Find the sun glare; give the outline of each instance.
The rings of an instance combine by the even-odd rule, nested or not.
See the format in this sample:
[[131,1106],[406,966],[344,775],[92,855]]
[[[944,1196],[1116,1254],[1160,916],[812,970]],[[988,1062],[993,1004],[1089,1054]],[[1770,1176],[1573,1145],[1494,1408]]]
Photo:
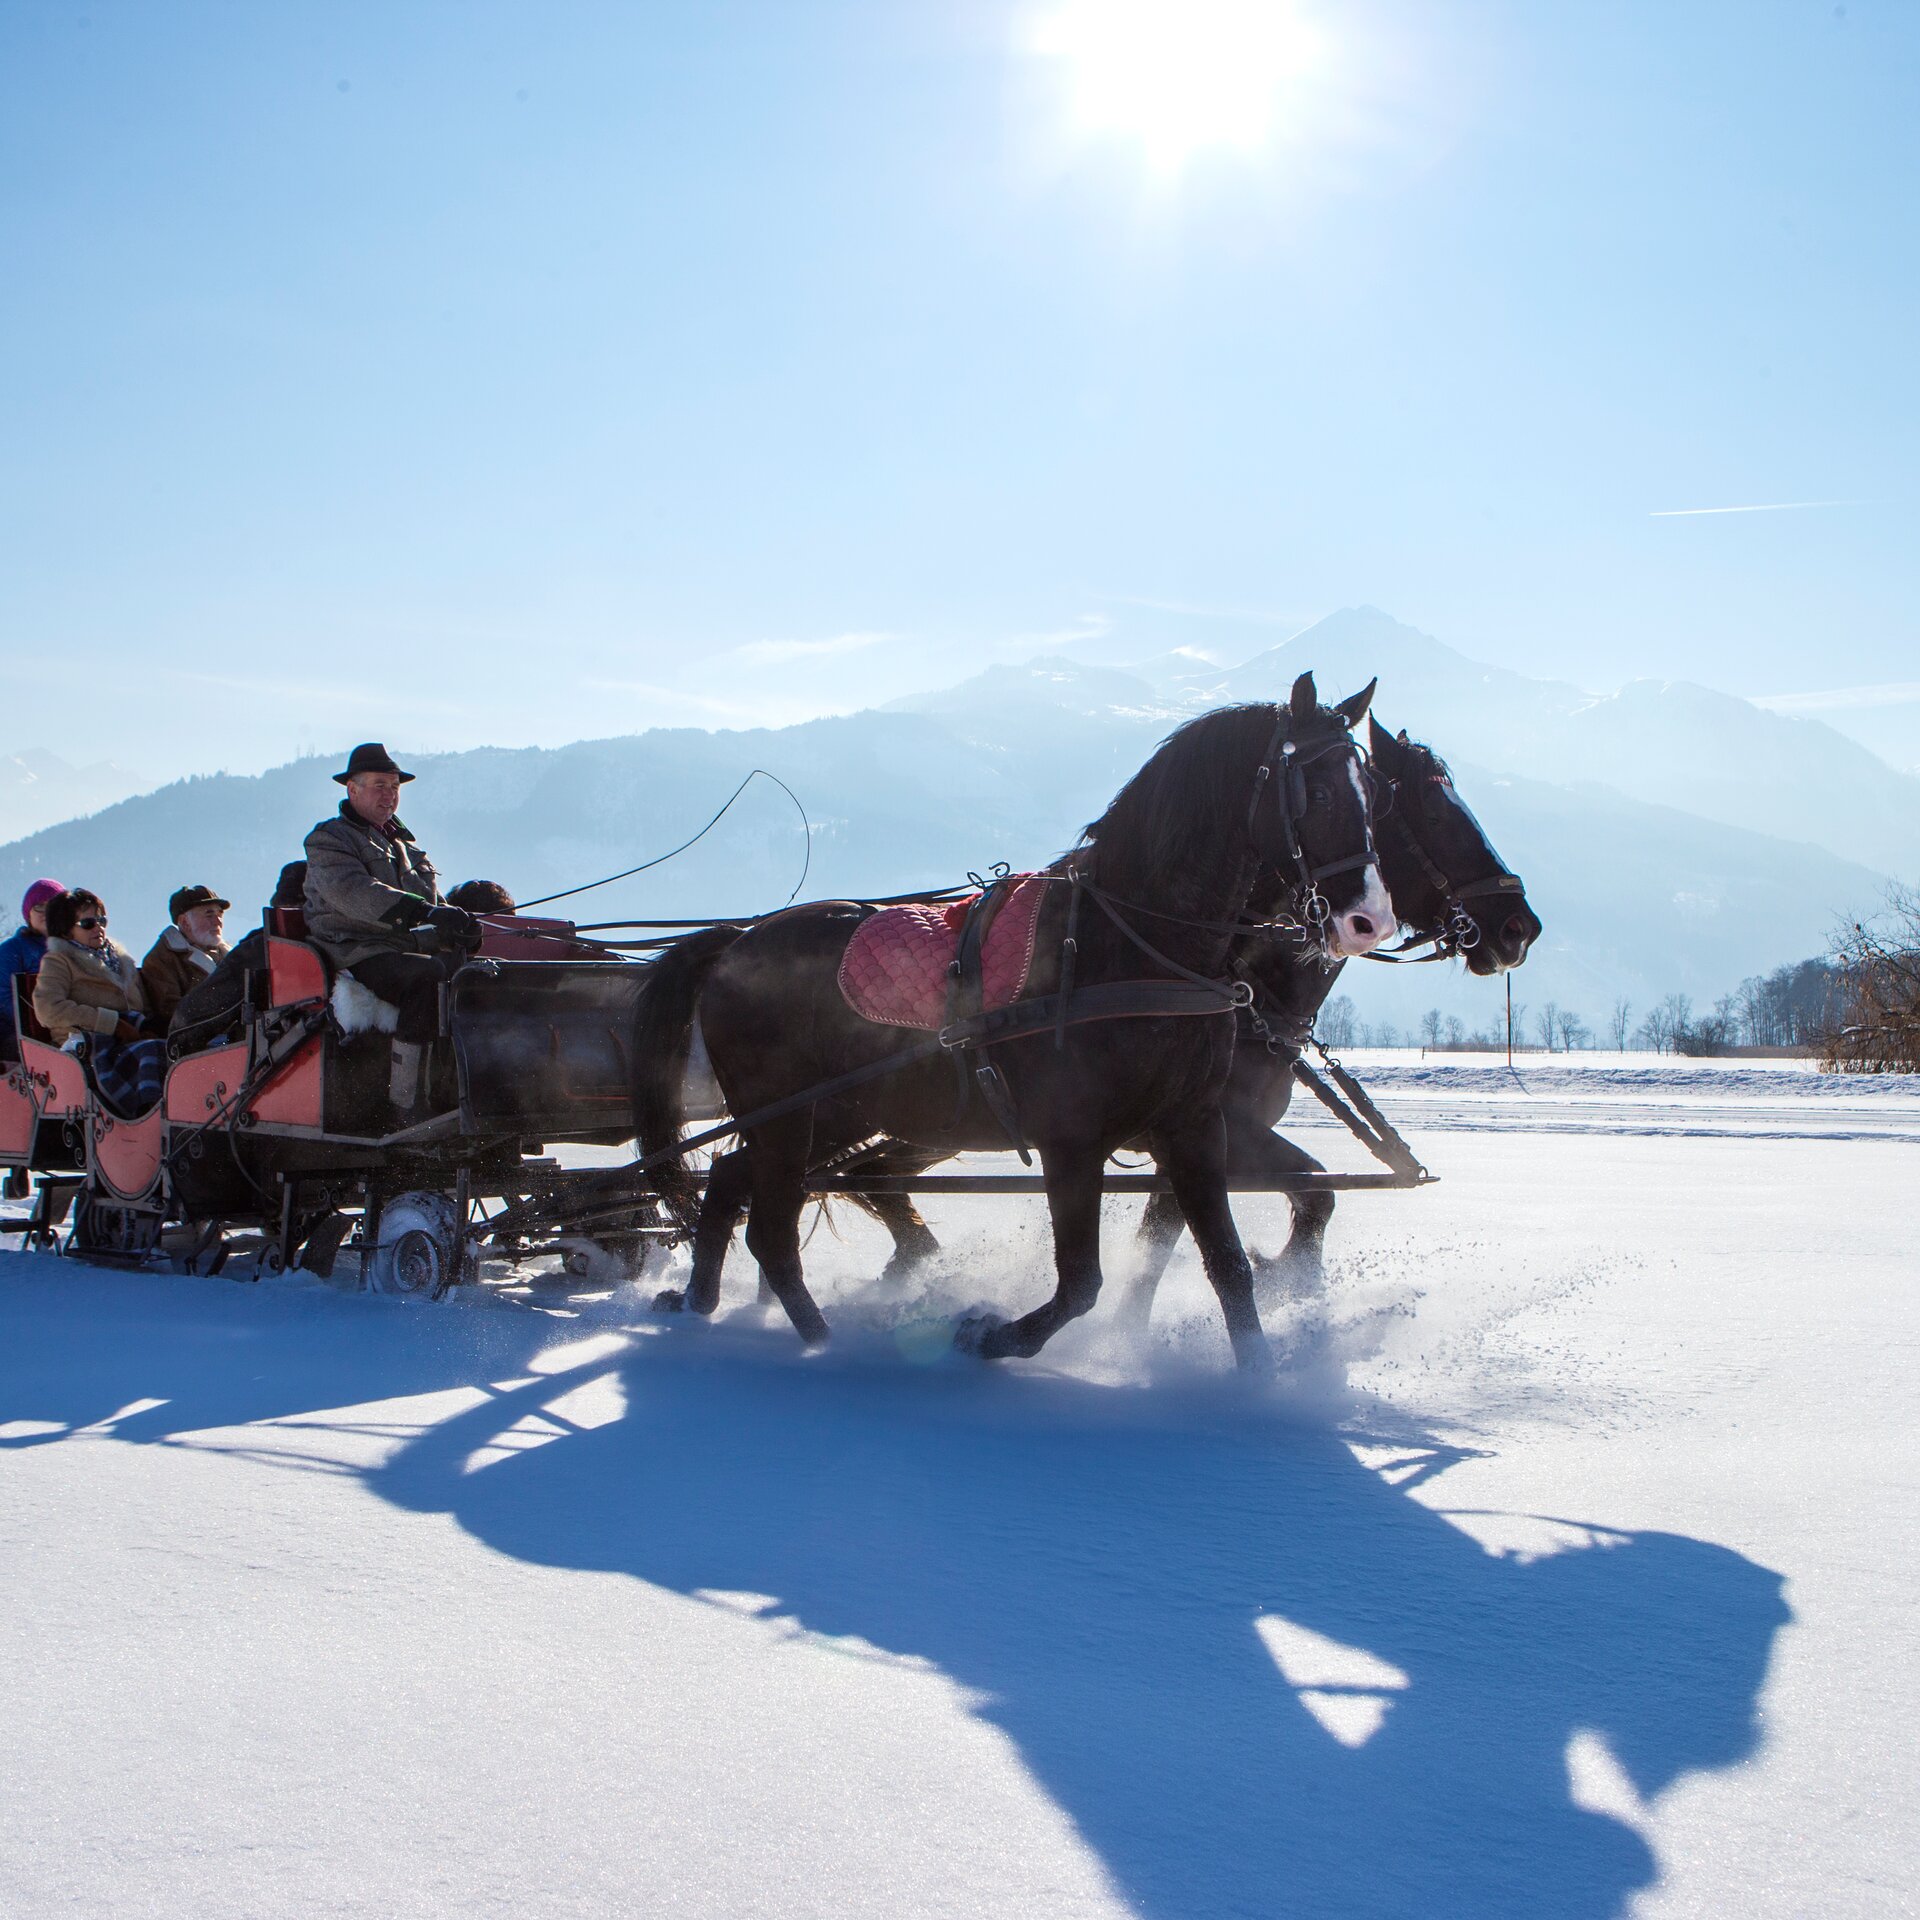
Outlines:
[[1319,50],[1316,36],[1287,0],[1060,0],[1036,19],[1031,42],[1034,53],[1061,63],[1071,130],[1080,136],[1133,142],[1154,172],[1169,175],[1209,148],[1254,153],[1270,144],[1286,112],[1288,94],[1313,70]]

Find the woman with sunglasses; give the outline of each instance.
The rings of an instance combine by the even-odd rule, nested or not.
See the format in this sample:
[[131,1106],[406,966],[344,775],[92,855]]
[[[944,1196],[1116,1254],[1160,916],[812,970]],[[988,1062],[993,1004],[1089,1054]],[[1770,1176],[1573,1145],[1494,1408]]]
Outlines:
[[137,1117],[150,1109],[160,1097],[166,1064],[164,1038],[152,1033],[145,990],[134,958],[109,938],[106,907],[94,892],[73,888],[53,899],[46,908],[48,942],[34,991],[34,1013],[57,1045],[64,1046],[76,1035],[86,1036],[93,1081],[107,1104],[124,1117]]

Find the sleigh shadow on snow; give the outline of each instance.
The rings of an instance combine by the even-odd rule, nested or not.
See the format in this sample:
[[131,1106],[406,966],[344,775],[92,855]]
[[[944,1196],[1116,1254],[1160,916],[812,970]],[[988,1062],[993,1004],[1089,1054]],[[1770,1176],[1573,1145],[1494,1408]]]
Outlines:
[[[1279,1421],[1243,1398],[1094,1387],[1059,1377],[793,1359],[782,1340],[643,1338],[571,1370],[538,1371],[557,1325],[527,1313],[382,1313],[370,1339],[368,1304],[313,1292],[261,1293],[238,1303],[224,1283],[98,1274],[80,1294],[38,1262],[21,1262],[4,1302],[34,1334],[0,1364],[0,1417],[21,1426],[8,1448],[59,1444],[86,1423],[134,1445],[336,1410],[355,1428],[367,1403],[499,1381],[469,1412],[379,1426],[402,1444],[366,1483],[397,1507],[451,1515],[484,1544],[533,1564],[617,1572],[696,1599],[717,1593],[768,1595],[767,1625],[925,1661],[969,1691],[1145,1920],[1308,1914],[1316,1920],[1601,1920],[1659,1874],[1636,1811],[1688,1772],[1736,1765],[1757,1748],[1756,1709],[1784,1608],[1779,1575],[1695,1538],[1441,1512],[1449,1450],[1419,1436],[1361,1439]],[[619,1388],[619,1416],[584,1430],[554,1404],[595,1383]]]
[[[430,1429],[371,1477],[383,1496],[410,1509],[448,1512],[488,1545],[533,1563],[622,1573],[688,1595],[770,1595],[768,1631],[805,1632],[925,1660],[968,1690],[1147,1920],[1292,1914],[1369,1920],[1614,1915],[1659,1873],[1634,1811],[1689,1771],[1734,1765],[1757,1748],[1756,1707],[1784,1607],[1779,1576],[1726,1549],[1677,1535],[1446,1516],[1410,1493],[1448,1464],[1446,1451],[1417,1443],[1356,1450],[1334,1433],[1287,1426],[1249,1408],[1031,1379],[698,1355],[678,1341],[644,1340],[616,1358],[547,1377]],[[475,1455],[567,1391],[610,1373],[625,1393],[624,1416],[471,1469]]]

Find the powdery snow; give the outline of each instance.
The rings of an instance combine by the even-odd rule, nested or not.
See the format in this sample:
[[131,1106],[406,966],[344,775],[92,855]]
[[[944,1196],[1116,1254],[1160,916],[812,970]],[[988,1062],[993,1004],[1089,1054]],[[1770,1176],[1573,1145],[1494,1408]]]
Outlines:
[[[0,1783],[0,1912],[25,1915],[1014,1916],[1854,1916],[1915,1910],[1914,1351],[1920,1152],[1909,1141],[1491,1128],[1428,1136],[1415,1100],[1392,1094],[1442,1185],[1343,1201],[1325,1308],[1273,1307],[1292,1365],[1278,1390],[1242,1387],[1191,1253],[1175,1263],[1144,1349],[1099,1313],[1031,1364],[992,1370],[938,1354],[938,1315],[979,1298],[1028,1305],[1046,1281],[1040,1204],[949,1199],[927,1208],[955,1255],[910,1302],[873,1287],[884,1243],[863,1219],[820,1227],[808,1255],[839,1344],[811,1361],[756,1306],[742,1253],[717,1326],[659,1325],[630,1297],[547,1292],[440,1307],[348,1296],[300,1279],[246,1286],[0,1254],[0,1644],[8,1739]],[[1249,1239],[1277,1242],[1285,1204],[1243,1197]],[[1123,1279],[1134,1202],[1112,1201],[1109,1274]]]

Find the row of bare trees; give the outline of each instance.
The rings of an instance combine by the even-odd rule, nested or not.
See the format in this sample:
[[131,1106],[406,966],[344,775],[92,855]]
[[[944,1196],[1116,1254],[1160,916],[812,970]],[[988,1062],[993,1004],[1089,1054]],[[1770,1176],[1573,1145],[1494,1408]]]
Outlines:
[[[1514,1003],[1514,1043],[1553,1052],[1608,1046],[1623,1053],[1630,1045],[1660,1053],[1710,1057],[1736,1046],[1816,1049],[1828,1071],[1920,1071],[1920,888],[1894,886],[1884,911],[1872,921],[1850,925],[1836,937],[1829,957],[1800,961],[1748,979],[1707,1009],[1696,1009],[1688,994],[1668,994],[1639,1017],[1631,1000],[1619,998],[1597,1031],[1579,1014],[1550,1001],[1534,1009]],[[1505,1022],[1471,1031],[1459,1017],[1429,1008],[1413,1033],[1360,1021],[1353,1000],[1343,995],[1330,1000],[1317,1023],[1320,1036],[1330,1047],[1423,1045],[1429,1050],[1497,1050],[1506,1043]]]

